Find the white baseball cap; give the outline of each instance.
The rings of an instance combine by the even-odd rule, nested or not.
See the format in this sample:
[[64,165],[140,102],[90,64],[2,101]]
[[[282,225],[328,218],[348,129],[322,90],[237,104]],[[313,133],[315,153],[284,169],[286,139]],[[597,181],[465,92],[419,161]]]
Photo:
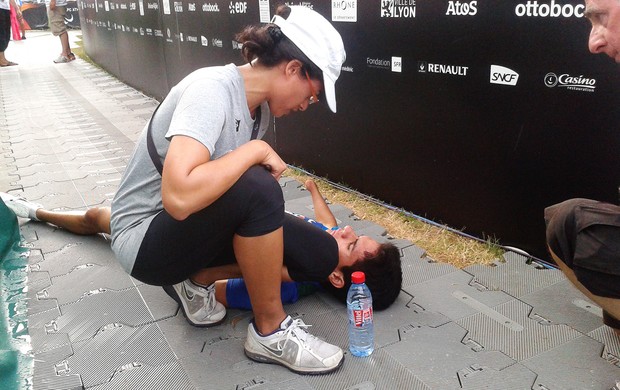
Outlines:
[[290,6],[291,11],[289,17],[285,19],[276,14],[271,21],[281,28],[282,33],[292,41],[323,73],[324,91],[328,105],[332,112],[336,113],[335,83],[340,74],[342,65],[345,61],[346,55],[342,38],[335,28],[320,14],[304,6]]

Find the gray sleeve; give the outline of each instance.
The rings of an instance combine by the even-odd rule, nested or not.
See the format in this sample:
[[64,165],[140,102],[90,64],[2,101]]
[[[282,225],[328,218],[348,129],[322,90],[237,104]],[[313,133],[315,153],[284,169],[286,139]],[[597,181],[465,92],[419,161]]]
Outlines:
[[231,111],[230,102],[230,95],[220,82],[209,80],[205,80],[196,82],[187,87],[180,96],[173,114],[170,125],[165,137],[169,139],[176,135],[183,135],[191,137],[204,145],[213,156],[215,150],[215,146],[225,126],[227,113]]

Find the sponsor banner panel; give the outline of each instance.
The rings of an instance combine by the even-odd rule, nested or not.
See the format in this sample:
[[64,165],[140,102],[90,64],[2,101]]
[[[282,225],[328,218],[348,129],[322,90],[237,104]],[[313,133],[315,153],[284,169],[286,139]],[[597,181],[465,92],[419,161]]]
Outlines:
[[[481,237],[496,236],[502,244],[516,246],[546,260],[542,211],[548,205],[577,196],[617,202],[620,180],[620,138],[616,134],[620,119],[620,72],[610,59],[588,53],[587,42],[589,31],[582,0],[291,0],[284,3],[309,7],[324,15],[342,35],[348,55],[337,84],[338,113],[334,115],[323,105],[313,106],[309,112],[277,120],[277,150],[287,162],[301,165],[390,203]],[[233,35],[247,24],[270,21],[278,2],[271,0],[152,0],[80,0],[80,10],[87,52],[111,72],[156,96],[164,96],[175,83],[197,67],[242,62],[239,45]]]

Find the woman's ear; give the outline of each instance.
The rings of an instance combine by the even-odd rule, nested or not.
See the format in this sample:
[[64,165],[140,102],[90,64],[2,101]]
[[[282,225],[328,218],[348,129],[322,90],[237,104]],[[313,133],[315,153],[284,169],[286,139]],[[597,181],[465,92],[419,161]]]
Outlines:
[[344,276],[342,272],[338,270],[334,270],[328,277],[328,279],[333,286],[337,288],[343,288],[345,285]]
[[289,75],[300,75],[303,65],[300,60],[292,60],[287,63],[286,68],[286,74]]

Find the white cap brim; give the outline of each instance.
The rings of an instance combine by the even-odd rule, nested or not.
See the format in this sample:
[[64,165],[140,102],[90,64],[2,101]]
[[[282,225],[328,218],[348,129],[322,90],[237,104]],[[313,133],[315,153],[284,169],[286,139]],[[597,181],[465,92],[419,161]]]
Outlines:
[[332,81],[324,72],[323,79],[324,95],[327,101],[328,106],[333,113],[337,112],[336,96],[335,91],[335,81]]

